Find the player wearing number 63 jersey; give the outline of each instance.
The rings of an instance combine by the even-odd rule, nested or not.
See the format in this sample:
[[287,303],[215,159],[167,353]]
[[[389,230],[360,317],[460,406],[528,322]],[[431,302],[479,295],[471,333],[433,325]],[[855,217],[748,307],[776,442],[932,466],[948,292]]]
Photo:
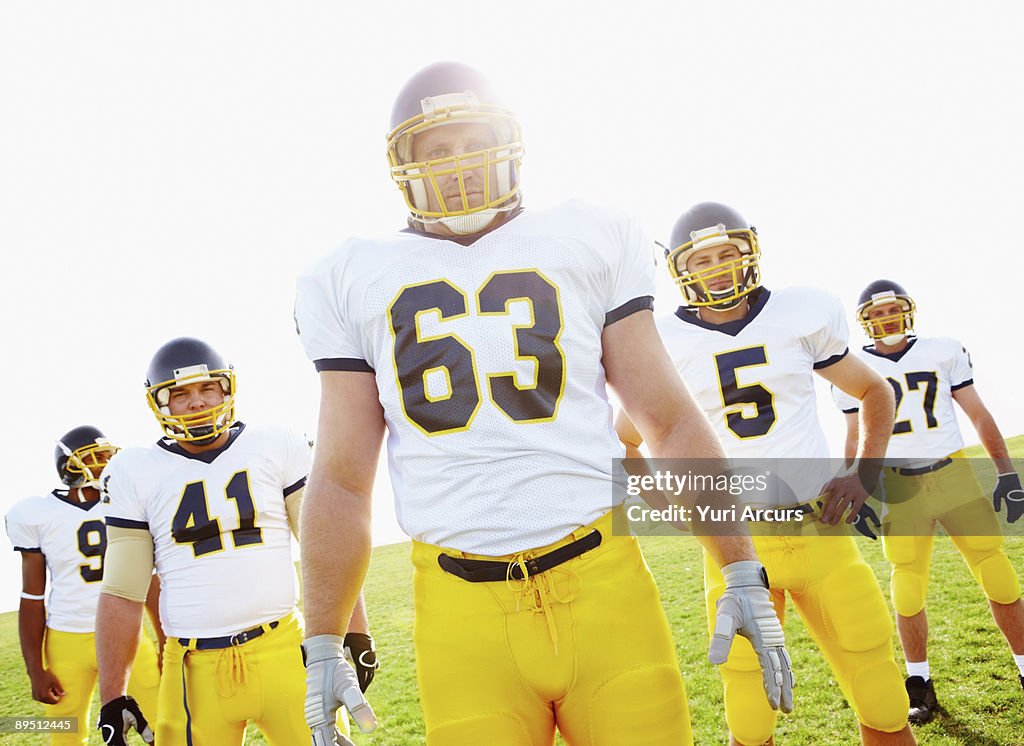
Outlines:
[[[1024,610],[1018,577],[1003,549],[1003,539],[996,515],[1005,499],[1007,520],[1014,523],[1024,512],[1024,493],[999,429],[975,388],[972,358],[958,341],[947,338],[928,338],[913,336],[916,303],[901,285],[890,280],[876,280],[863,289],[856,316],[872,343],[857,352],[861,358],[889,381],[896,395],[897,409],[884,472],[884,551],[892,566],[891,592],[908,669],[907,687],[911,700],[909,719],[913,724],[931,721],[938,707],[927,657],[927,622],[925,604],[936,521],[942,524],[986,594],[994,619],[1010,645],[1024,686]],[[990,504],[962,452],[963,442],[954,409],[954,401],[968,415],[999,474]],[[857,402],[835,391],[836,402],[847,417],[847,457],[851,456],[858,434]]]
[[[658,329],[682,378],[703,409],[731,458],[772,460],[768,470],[786,484],[771,501],[789,497],[818,514],[819,495],[825,500],[819,522],[800,521],[801,530],[753,536],[756,550],[766,568],[775,609],[782,619],[787,591],[856,714],[864,743],[913,743],[904,715],[907,699],[892,652],[892,623],[877,581],[850,535],[828,530],[822,523],[837,523],[849,504],[853,519],[866,496],[857,475],[836,478],[816,409],[815,372],[863,399],[870,421],[862,456],[880,458],[890,427],[893,400],[884,381],[848,352],[848,333],[841,304],[833,296],[812,288],[766,289],[760,282],[760,249],[755,229],[732,207],[707,201],[693,206],[677,220],[667,254],[669,269],[687,302],[673,314],[658,318]],[[776,717],[764,699],[756,657],[746,640],[736,640],[721,671],[725,687],[726,717],[734,744],[761,744],[772,740]],[[726,584],[714,563],[705,561],[705,582],[710,628],[715,632],[715,610]],[[621,415],[617,424],[629,456],[638,457],[641,440],[626,417]]]
[[167,635],[156,737],[161,746],[241,744],[247,721],[255,721],[272,745],[291,746],[308,741],[304,718],[304,674],[301,656],[301,626],[296,611],[296,578],[290,547],[309,464],[309,445],[304,438],[277,427],[250,427],[234,419],[235,372],[213,348],[198,339],[178,338],[160,348],[150,364],[147,395],[166,436],[150,448],[125,448],[112,459],[102,480],[110,541],[108,571],[100,606],[101,697],[106,704],[122,696],[126,662],[122,652],[131,642],[122,620],[138,615],[138,576],[154,566],[163,586],[160,614]]
[[[31,683],[33,699],[46,704],[46,717],[78,717],[76,733],[53,733],[49,743],[62,746],[85,745],[88,737],[89,708],[97,677],[95,634],[96,608],[103,576],[106,531],[98,487],[106,462],[117,449],[94,426],[85,425],[72,429],[58,439],[54,457],[59,477],[67,489],[19,501],[5,516],[6,529],[14,549],[22,554],[23,584],[19,614],[19,630],[23,654]],[[155,715],[159,674],[156,655],[152,641],[143,635],[135,660],[127,691]],[[146,605],[152,610],[158,595],[158,587],[154,582]],[[50,576],[49,601],[44,605],[47,570]]]
[[[549,210],[523,210],[519,193],[520,127],[479,73],[456,63],[440,63],[417,73],[397,96],[388,156],[411,213],[409,229],[388,238],[351,240],[299,278],[295,317],[306,352],[320,373],[322,391],[318,450],[303,516],[303,574],[309,648],[339,632],[369,558],[369,509],[376,458],[385,429],[399,524],[413,539],[416,659],[429,746],[551,744],[556,727],[571,745],[681,744],[691,742],[686,699],[667,621],[634,537],[611,535],[612,461],[623,454],[613,431],[605,384],[610,382],[664,455],[721,456],[719,448],[665,357],[652,322],[653,248],[632,219],[574,201]],[[728,592],[736,605],[728,621],[754,637],[767,667],[766,681],[776,706],[789,707],[791,680],[781,638],[748,537],[715,537],[708,544],[734,580]],[[308,689],[330,712],[340,701],[311,675]],[[314,733],[330,738],[320,719],[309,718]]]

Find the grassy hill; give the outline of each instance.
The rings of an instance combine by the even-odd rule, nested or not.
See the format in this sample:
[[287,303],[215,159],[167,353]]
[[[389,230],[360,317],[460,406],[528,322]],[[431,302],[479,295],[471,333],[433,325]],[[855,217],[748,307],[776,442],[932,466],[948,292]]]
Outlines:
[[[949,540],[936,542],[929,599],[930,659],[941,702],[951,714],[915,731],[921,744],[966,744],[972,746],[1024,743],[1024,698],[1008,648],[991,619],[984,596]],[[412,593],[408,543],[375,548],[364,592],[383,666],[368,694],[381,722],[377,734],[356,737],[358,744],[417,744],[423,742],[412,647]],[[647,560],[655,576],[676,637],[678,654],[688,690],[697,744],[725,743],[721,681],[706,660],[707,637],[703,606],[700,548],[694,539],[670,537],[644,537],[642,541]],[[816,652],[792,605],[788,606],[786,628],[798,678],[795,713],[781,717],[776,741],[781,744],[857,744],[857,724],[829,671]],[[0,614],[0,717],[41,714],[41,706],[31,701],[18,646],[16,614]],[[887,595],[890,571],[878,543],[858,542]],[[1007,539],[1007,551],[1018,570],[1024,573],[1024,542],[1017,536]],[[45,743],[40,736],[0,735],[0,743],[13,745]],[[1010,441],[1015,457],[1024,459],[1024,435]],[[265,744],[259,734],[250,732],[246,744]],[[94,732],[89,744],[101,744]],[[898,641],[893,642],[901,665]]]

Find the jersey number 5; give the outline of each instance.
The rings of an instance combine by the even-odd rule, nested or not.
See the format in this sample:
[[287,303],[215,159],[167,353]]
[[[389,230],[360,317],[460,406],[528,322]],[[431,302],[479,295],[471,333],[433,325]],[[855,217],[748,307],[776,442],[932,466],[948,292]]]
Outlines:
[[[759,437],[768,433],[778,419],[774,407],[774,394],[761,383],[739,384],[736,371],[740,368],[764,365],[768,363],[765,346],[761,345],[717,354],[715,359],[722,400],[725,410],[726,423],[729,430],[741,439]],[[752,417],[747,414],[751,405],[754,410]]]
[[[405,415],[420,431],[429,436],[461,431],[467,429],[480,406],[481,396],[473,349],[454,334],[427,335],[421,329],[421,316],[429,313],[438,316],[441,322],[468,316],[468,300],[465,292],[444,279],[403,288],[388,308],[389,323],[394,340],[393,359]],[[519,361],[534,361],[535,379],[531,385],[520,385],[513,371],[487,374],[488,395],[496,407],[515,423],[545,422],[555,419],[558,404],[564,391],[565,375],[564,356],[558,341],[564,325],[557,286],[536,270],[517,270],[493,273],[476,293],[477,316],[510,315],[509,304],[515,301],[528,303],[532,323],[513,326],[514,358]],[[431,393],[427,380],[431,377],[445,382],[444,391]]]
[[[217,518],[210,519],[205,483],[200,481],[188,483],[184,488],[180,502],[172,521],[171,534],[176,542],[192,544],[194,558],[223,549],[220,522]],[[232,542],[236,548],[262,543],[262,530],[255,526],[256,512],[250,489],[248,471],[241,470],[233,474],[225,488],[225,499],[235,501],[240,527],[231,531]]]

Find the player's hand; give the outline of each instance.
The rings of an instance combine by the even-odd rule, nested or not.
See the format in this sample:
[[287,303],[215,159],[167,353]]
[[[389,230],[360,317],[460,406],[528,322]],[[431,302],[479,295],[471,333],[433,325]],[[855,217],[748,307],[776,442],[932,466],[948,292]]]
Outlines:
[[147,744],[154,744],[154,734],[136,701],[131,696],[121,696],[105,704],[101,707],[98,725],[105,746],[127,746],[127,736],[131,728],[135,729]]
[[747,560],[731,563],[722,568],[727,588],[718,601],[714,632],[709,649],[708,657],[711,663],[718,665],[726,662],[736,632],[748,639],[759,659],[766,696],[770,706],[787,713],[792,711],[794,678],[789,654],[786,649],[783,630],[770,598],[766,573],[760,562]]
[[344,649],[345,657],[356,671],[361,692],[365,692],[374,678],[375,672],[379,666],[379,662],[376,656],[373,638],[368,634],[349,632],[344,636]]
[[345,707],[362,733],[369,733],[375,730],[377,723],[376,716],[360,690],[359,680],[356,672],[344,657],[344,639],[336,635],[318,635],[305,640],[302,645],[307,675],[307,690],[305,702],[305,719],[311,730],[313,746],[351,746],[351,742],[340,733],[335,725],[338,707]]
[[856,472],[848,475],[835,477],[825,485],[820,496],[824,501],[824,506],[820,518],[821,522],[830,525],[837,525],[845,514],[849,511],[846,522],[850,524],[855,523],[861,508],[869,496]]
[[56,704],[63,697],[65,693],[57,677],[51,672],[45,669],[41,669],[37,672],[30,675],[32,695],[34,700],[45,704]]
[[1006,499],[1006,517],[1008,523],[1015,523],[1024,513],[1024,493],[1019,476],[1015,471],[998,475],[998,480],[993,492],[993,502],[996,513],[1001,512],[1002,500]]

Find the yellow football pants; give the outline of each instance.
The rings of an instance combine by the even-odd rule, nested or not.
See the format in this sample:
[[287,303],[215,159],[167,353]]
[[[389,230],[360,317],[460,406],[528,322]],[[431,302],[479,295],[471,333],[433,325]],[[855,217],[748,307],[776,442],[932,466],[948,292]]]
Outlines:
[[[654,582],[634,537],[612,536],[611,513],[553,544],[509,557],[480,557],[413,541],[415,617],[414,633],[420,698],[425,716],[427,746],[546,746],[552,744],[556,727],[571,746],[675,746],[692,743],[687,702],[670,631]],[[441,570],[437,557],[443,552],[456,557],[516,562],[538,556],[586,535],[596,528],[602,535],[601,545],[553,569],[521,581],[471,583]]]
[[[46,717],[78,717],[78,729],[77,733],[53,733],[50,738],[51,746],[85,746],[96,724],[89,710],[98,675],[96,649],[94,633],[73,633],[46,628],[44,642],[44,658],[46,667],[56,676],[66,694],[56,705],[44,705]],[[127,692],[137,701],[144,715],[155,725],[158,716],[157,699],[160,677],[155,647],[152,640],[143,633],[134,662]]]
[[251,720],[257,725],[272,746],[293,746],[310,743],[310,732],[304,718],[305,672],[301,657],[302,628],[297,617],[290,614],[276,628],[239,646],[203,651],[184,648],[177,638],[168,638],[165,646],[160,697],[160,717],[156,731],[156,743],[160,746],[237,746],[242,745],[247,722]]
[[[904,729],[909,703],[900,671],[895,663],[892,644],[893,624],[876,578],[864,560],[851,536],[754,536],[754,546],[768,572],[772,599],[780,620],[784,620],[785,592],[789,592],[795,607],[830,666],[843,693],[861,723],[877,731],[896,732]],[[719,667],[723,679],[727,722],[733,737],[742,744],[762,744],[773,735],[777,715],[767,703],[758,659],[749,642],[737,634],[727,662]],[[706,597],[709,629],[713,629],[717,601],[726,589],[722,573],[705,552],[704,563]]]
[[892,565],[891,590],[893,604],[898,614],[907,617],[916,615],[925,608],[936,522],[942,524],[988,598],[996,603],[1010,604],[1022,597],[1018,576],[1003,549],[1004,540],[991,501],[984,494],[968,461],[959,452],[953,455],[953,463],[936,471],[921,475],[905,476],[888,469],[884,473],[886,505],[883,541],[885,556]]

